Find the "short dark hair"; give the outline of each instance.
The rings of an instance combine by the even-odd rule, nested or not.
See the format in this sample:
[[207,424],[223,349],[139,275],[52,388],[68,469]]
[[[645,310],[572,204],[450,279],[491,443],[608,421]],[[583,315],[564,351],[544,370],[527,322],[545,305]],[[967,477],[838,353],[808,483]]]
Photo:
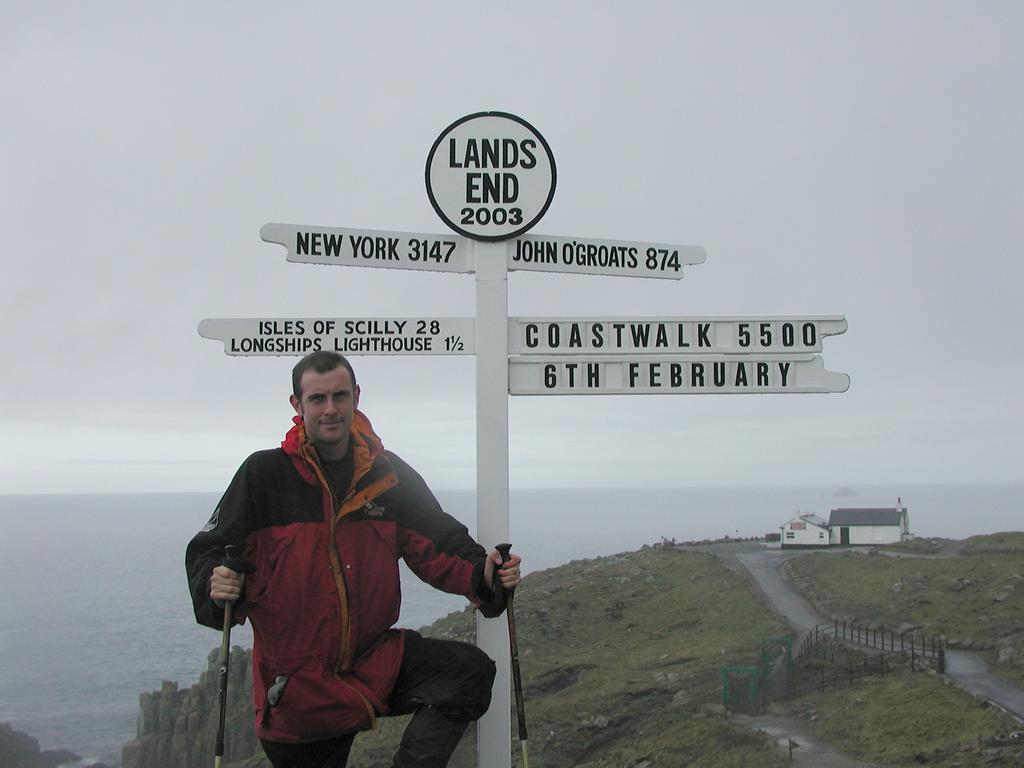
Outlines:
[[301,379],[304,373],[311,370],[317,373],[326,373],[340,367],[345,367],[350,374],[353,390],[356,388],[356,376],[350,363],[343,355],[332,351],[321,350],[309,354],[302,358],[293,368],[292,377],[293,393],[297,399],[301,400]]

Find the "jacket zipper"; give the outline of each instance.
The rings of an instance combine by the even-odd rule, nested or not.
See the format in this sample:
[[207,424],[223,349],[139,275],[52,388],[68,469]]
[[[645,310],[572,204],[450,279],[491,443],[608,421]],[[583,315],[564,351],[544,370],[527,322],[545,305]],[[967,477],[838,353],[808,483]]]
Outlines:
[[[354,467],[353,476],[345,498],[339,503],[331,486],[324,475],[314,449],[307,442],[302,449],[303,456],[312,467],[319,482],[330,498],[328,552],[338,594],[341,622],[339,652],[332,673],[339,676],[351,669],[353,648],[350,641],[351,619],[348,601],[347,585],[337,545],[336,528],[338,520],[346,513],[358,508],[365,502],[397,484],[393,471],[373,483],[358,495],[353,494],[359,480],[369,470],[359,473],[359,466]],[[373,706],[360,694],[373,722],[374,715]],[[350,450],[359,450],[359,446],[350,443]]]
[[347,671],[351,664],[349,635],[350,631],[350,615],[347,588],[336,540],[337,502],[333,490],[325,477],[312,449],[306,446],[304,450],[305,457],[314,469],[318,480],[330,499],[330,509],[327,514],[329,535],[327,545],[329,558],[337,592],[341,625],[338,655],[331,672],[336,675],[343,671]]

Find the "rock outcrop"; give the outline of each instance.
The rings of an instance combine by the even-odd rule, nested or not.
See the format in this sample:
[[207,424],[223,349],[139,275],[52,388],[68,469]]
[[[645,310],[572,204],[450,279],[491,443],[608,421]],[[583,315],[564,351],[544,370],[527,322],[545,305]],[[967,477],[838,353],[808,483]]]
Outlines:
[[[7,768],[56,768],[65,764],[81,762],[81,756],[67,750],[40,750],[39,741],[27,734],[16,730],[8,723],[0,723],[0,766]],[[106,768],[104,763],[92,763],[86,768]]]
[[[213,759],[219,715],[218,679],[219,675],[219,648],[210,653],[208,668],[200,677],[199,682],[182,691],[176,682],[165,681],[160,691],[141,694],[136,739],[122,747],[122,768],[208,768]],[[253,730],[252,700],[251,651],[237,646],[231,651],[228,675],[228,701],[225,728],[225,765],[238,768],[265,765]]]

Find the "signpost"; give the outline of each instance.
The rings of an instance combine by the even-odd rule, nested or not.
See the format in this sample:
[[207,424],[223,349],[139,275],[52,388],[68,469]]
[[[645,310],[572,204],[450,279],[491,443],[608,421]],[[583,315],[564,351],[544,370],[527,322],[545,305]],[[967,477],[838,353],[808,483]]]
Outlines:
[[504,112],[481,112],[464,117],[454,122],[440,134],[429,152],[426,165],[426,186],[429,199],[441,219],[455,231],[469,238],[493,242],[514,238],[531,229],[546,212],[554,195],[557,174],[553,155],[545,139],[525,120]]
[[[303,355],[321,348],[347,354],[476,354],[477,539],[486,546],[509,540],[508,395],[637,394],[735,394],[844,392],[850,377],[825,370],[820,354],[824,337],[846,332],[846,320],[840,316],[557,318],[508,318],[507,272],[525,270],[679,280],[684,266],[705,262],[704,248],[660,243],[526,234],[548,210],[556,185],[556,167],[550,146],[528,122],[506,112],[480,112],[457,120],[442,132],[428,153],[425,174],[428,198],[441,219],[458,234],[444,235],[271,223],[261,229],[262,240],[285,246],[289,262],[408,269],[476,274],[476,318],[383,317],[367,318],[263,318],[202,320],[199,334],[222,342],[228,355]],[[509,768],[511,759],[510,660],[506,620],[478,620],[477,644],[495,660],[498,669],[490,709],[478,724],[478,767]]]
[[261,238],[267,242],[280,244],[287,248],[287,261],[303,263],[376,267],[467,273],[473,271],[470,243],[464,238],[445,235],[329,227],[317,227],[275,223],[267,223],[260,230]]
[[198,325],[201,337],[223,341],[227,355],[304,355],[317,351],[326,350],[348,355],[445,354],[475,354],[475,321],[471,318],[418,318],[283,318],[261,319],[205,319]]
[[706,250],[697,246],[672,245],[660,243],[551,236],[535,236],[531,235],[508,242],[508,269],[523,270],[669,279],[682,279],[682,266],[703,263],[706,259]]
[[631,357],[614,356],[512,357],[510,365],[509,391],[511,395],[624,394],[743,394],[844,392],[849,386],[848,375],[826,371],[820,355],[808,359],[743,356],[669,357],[636,355]]
[[843,333],[847,328],[846,320],[838,316],[783,317],[779,316],[747,317],[727,317],[607,318],[511,318],[509,352],[529,354],[616,354],[620,353],[655,354],[782,354],[821,353],[823,337]]

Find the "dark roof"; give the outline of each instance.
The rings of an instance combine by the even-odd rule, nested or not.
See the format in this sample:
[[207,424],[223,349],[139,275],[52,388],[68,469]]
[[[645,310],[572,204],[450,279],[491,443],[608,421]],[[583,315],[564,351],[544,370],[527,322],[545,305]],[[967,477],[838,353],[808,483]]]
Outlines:
[[829,526],[856,525],[883,525],[896,526],[900,525],[906,510],[894,508],[841,508],[831,510]]

